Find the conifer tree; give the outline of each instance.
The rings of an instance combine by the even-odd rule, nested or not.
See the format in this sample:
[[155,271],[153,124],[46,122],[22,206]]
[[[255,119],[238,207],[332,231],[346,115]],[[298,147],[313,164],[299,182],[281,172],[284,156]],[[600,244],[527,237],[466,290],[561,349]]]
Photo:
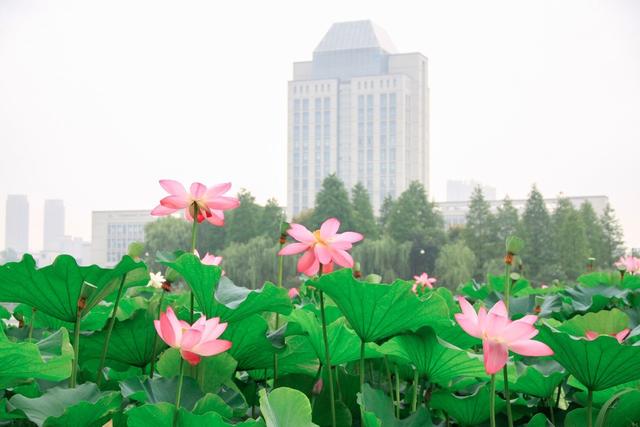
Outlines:
[[531,278],[537,278],[539,273],[544,269],[550,269],[554,261],[553,256],[553,238],[550,217],[542,195],[534,184],[527,200],[522,218],[523,239],[525,240],[525,245],[522,256],[525,266],[525,270]]
[[614,262],[621,256],[624,254],[623,239],[623,235],[622,230],[615,215],[614,209],[608,204],[600,218],[600,222],[602,227],[604,239],[603,240],[603,262],[605,266],[612,267]]
[[519,215],[510,198],[506,196],[503,201],[502,205],[498,207],[494,223],[495,227],[496,240],[499,242],[505,242],[508,237],[520,234],[521,230]]
[[484,269],[489,261],[499,256],[503,246],[497,240],[494,225],[494,217],[490,210],[490,205],[484,198],[482,191],[480,187],[476,187],[473,192],[466,218],[466,223],[463,232],[463,237],[466,245],[475,255],[477,262],[477,268],[474,274],[478,277],[483,275]]
[[585,272],[585,267],[589,253],[587,237],[582,219],[569,200],[561,197],[558,201],[558,205],[553,215],[552,220],[554,235],[555,261],[559,264],[566,279],[574,280],[581,274]]
[[353,187],[352,192],[353,224],[353,230],[362,234],[369,239],[373,239],[377,238],[379,234],[378,227],[373,211],[368,191],[366,189],[360,182]]
[[323,181],[321,189],[316,195],[315,206],[312,218],[312,229],[318,229],[321,224],[327,219],[333,217],[337,218],[341,224],[340,230],[354,230],[352,205],[349,199],[349,195],[343,183],[334,173],[326,177]]
[[581,206],[579,211],[585,230],[589,250],[588,256],[595,258],[594,266],[601,268],[604,267],[609,267],[604,263],[608,260],[604,246],[604,231],[601,223],[594,209],[590,202],[586,201]]

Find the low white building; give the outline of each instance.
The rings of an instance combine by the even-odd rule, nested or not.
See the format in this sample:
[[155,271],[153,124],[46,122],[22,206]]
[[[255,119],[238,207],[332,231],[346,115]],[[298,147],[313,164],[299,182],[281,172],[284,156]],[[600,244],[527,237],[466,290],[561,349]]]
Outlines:
[[123,255],[127,254],[128,246],[133,242],[144,242],[145,235],[144,228],[146,224],[155,220],[156,218],[150,215],[150,210],[120,210],[116,211],[92,211],[92,232],[91,255],[91,263],[103,266],[112,266],[118,263]]
[[[460,226],[466,224],[466,217],[469,210],[469,206],[471,202],[467,201],[458,201],[436,202],[436,204],[443,216],[447,228],[454,226]],[[586,201],[590,202],[597,215],[601,215],[609,201],[607,196],[599,195],[595,196],[584,196],[566,197],[577,210]],[[521,216],[526,206],[527,199],[511,199],[513,205],[518,211]],[[558,202],[558,198],[551,198],[549,199],[544,199],[547,209],[552,213],[555,209]],[[503,200],[487,200],[490,206],[491,211],[495,213],[499,206],[503,205]]]

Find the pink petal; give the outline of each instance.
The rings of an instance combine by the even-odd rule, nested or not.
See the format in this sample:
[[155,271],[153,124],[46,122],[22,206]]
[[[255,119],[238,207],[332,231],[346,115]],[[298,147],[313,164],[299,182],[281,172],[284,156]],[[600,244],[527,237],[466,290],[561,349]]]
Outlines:
[[288,291],[288,297],[292,299],[299,296],[299,292],[297,288],[290,288]]
[[355,243],[364,239],[364,237],[362,234],[355,232],[346,232],[338,234],[337,234],[333,237],[334,241],[344,241],[352,243]]
[[[478,326],[477,322],[461,313],[458,313],[454,315],[456,321],[465,332],[471,336],[478,338],[482,338],[482,333]],[[417,284],[414,284],[412,289],[415,292],[417,288]]]
[[207,200],[206,204],[210,209],[223,210],[228,210],[237,208],[240,204],[240,202],[237,198],[220,196],[219,197],[215,197]]
[[170,322],[165,313],[161,313],[159,320],[154,321],[154,325],[158,334],[162,339],[168,345],[172,347],[177,346],[177,342],[175,334]]
[[340,226],[340,222],[335,218],[329,218],[321,225],[320,232],[321,237],[326,240],[331,239],[337,232]]
[[183,334],[182,340],[180,345],[181,349],[192,350],[200,341],[203,334],[202,330],[192,328],[187,330]]
[[615,333],[615,338],[617,339],[619,343],[622,343],[627,336],[630,332],[630,328],[626,328],[624,329],[616,334]]
[[499,301],[489,310],[489,314],[495,314],[501,316],[507,317],[508,315],[506,308],[506,307],[503,301]]
[[330,262],[332,258],[332,254],[330,250],[326,246],[321,244],[316,244],[314,250],[317,258],[321,264],[326,264]]
[[467,318],[475,324],[478,325],[478,317],[472,305],[462,296],[458,296],[458,302],[461,308],[462,315]]
[[491,375],[496,373],[502,369],[506,365],[508,358],[508,352],[507,347],[503,344],[492,342],[484,339],[483,344],[483,354],[485,369],[487,374]]
[[223,352],[228,350],[232,345],[231,341],[223,340],[219,340],[215,340],[209,341],[198,344],[194,351],[198,354],[202,356],[212,356]]
[[522,322],[511,322],[505,327],[500,336],[502,339],[508,343],[513,341],[517,341],[525,339],[529,339],[538,334],[537,329],[528,323]]
[[527,323],[531,325],[535,324],[538,318],[538,316],[534,315],[525,315],[525,316],[517,320],[516,321],[516,322],[520,322]]
[[175,212],[178,209],[174,209],[170,208],[160,205],[158,205],[152,210],[150,214],[153,216],[164,216],[169,215]]
[[169,193],[173,195],[180,196],[187,196],[186,191],[183,185],[177,181],[173,180],[164,179],[159,181],[160,185],[164,189]]
[[194,366],[198,364],[201,360],[201,358],[199,355],[187,350],[182,350],[180,351],[182,356],[190,365]]
[[291,224],[289,230],[286,232],[292,237],[300,242],[310,244],[315,243],[316,240],[314,236],[307,228],[302,225],[298,224]]
[[224,224],[224,215],[222,211],[216,210],[212,210],[211,212],[211,216],[207,217],[207,221],[213,225],[218,226],[223,226]]
[[330,246],[334,249],[346,250],[350,250],[353,246],[352,243],[345,241],[338,241],[334,239],[329,242]]
[[329,262],[329,263],[322,265],[322,270],[323,274],[327,274],[333,272],[334,268],[334,264],[333,262]]
[[[311,276],[317,273],[319,266],[319,264],[314,251],[310,249],[305,252],[305,253],[298,261],[297,268],[298,272],[306,274],[309,276]],[[312,270],[316,270],[309,274],[307,273]]]
[[309,249],[309,245],[304,243],[292,243],[282,248],[278,253],[278,255],[283,256],[294,255],[303,252],[308,249]]
[[343,250],[332,250],[331,253],[333,261],[337,264],[343,267],[352,268],[354,264],[353,259],[349,253]]
[[160,204],[163,206],[174,209],[181,209],[186,208],[189,204],[188,199],[178,196],[167,196],[160,201]]
[[533,340],[522,340],[520,341],[516,341],[509,344],[509,349],[514,352],[524,356],[548,356],[553,355],[552,349],[545,344],[541,342]]
[[198,182],[195,182],[191,184],[190,191],[191,196],[195,199],[202,199],[207,191],[207,187],[203,184]]
[[219,318],[214,318],[210,320],[208,325],[204,335],[203,334],[202,342],[209,341],[216,339],[222,335],[226,329],[228,325],[227,323],[219,323]]
[[599,335],[597,332],[591,331],[586,331],[585,334],[585,338],[590,341],[592,341],[596,339]]
[[176,345],[179,345],[182,339],[182,327],[181,323],[175,314],[172,308],[169,306],[166,311],[166,318],[168,319],[169,323],[174,335]]
[[208,200],[212,198],[220,196],[225,193],[231,188],[232,184],[228,182],[226,183],[217,184],[207,189],[205,196],[206,199]]
[[[512,322],[506,317],[489,312],[486,316],[485,321],[483,325],[483,331],[487,336],[494,337],[502,337],[502,335],[507,326]],[[532,326],[528,325],[529,329]]]

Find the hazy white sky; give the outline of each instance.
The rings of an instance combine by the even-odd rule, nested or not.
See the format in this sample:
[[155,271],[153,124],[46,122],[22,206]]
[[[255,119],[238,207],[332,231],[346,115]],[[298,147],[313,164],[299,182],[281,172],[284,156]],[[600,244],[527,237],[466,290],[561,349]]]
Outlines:
[[293,61],[310,59],[313,50],[333,22],[368,18],[385,28],[400,51],[420,51],[429,58],[431,106],[432,197],[444,200],[446,179],[472,178],[497,187],[499,196],[524,197],[535,182],[546,196],[607,194],[622,223],[629,245],[640,246],[638,165],[640,160],[640,2],[636,1],[348,1],[234,1],[55,1],[0,0],[0,247],[4,242],[4,203],[7,193],[28,193],[31,206],[31,250],[42,247],[42,207],[44,198],[63,198],[67,207],[67,233],[90,239],[91,211],[103,209],[151,209],[164,194],[156,182],[162,177],[211,184],[231,180],[236,190],[246,186],[262,201],[273,195],[285,204],[286,97]]

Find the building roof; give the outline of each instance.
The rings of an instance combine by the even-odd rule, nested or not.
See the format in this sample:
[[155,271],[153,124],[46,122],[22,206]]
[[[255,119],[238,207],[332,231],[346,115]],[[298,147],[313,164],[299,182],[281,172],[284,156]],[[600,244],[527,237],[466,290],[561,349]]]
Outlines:
[[332,51],[362,49],[373,48],[379,48],[388,53],[396,53],[397,51],[392,41],[384,30],[368,20],[356,21],[334,23],[314,51],[314,53]]

